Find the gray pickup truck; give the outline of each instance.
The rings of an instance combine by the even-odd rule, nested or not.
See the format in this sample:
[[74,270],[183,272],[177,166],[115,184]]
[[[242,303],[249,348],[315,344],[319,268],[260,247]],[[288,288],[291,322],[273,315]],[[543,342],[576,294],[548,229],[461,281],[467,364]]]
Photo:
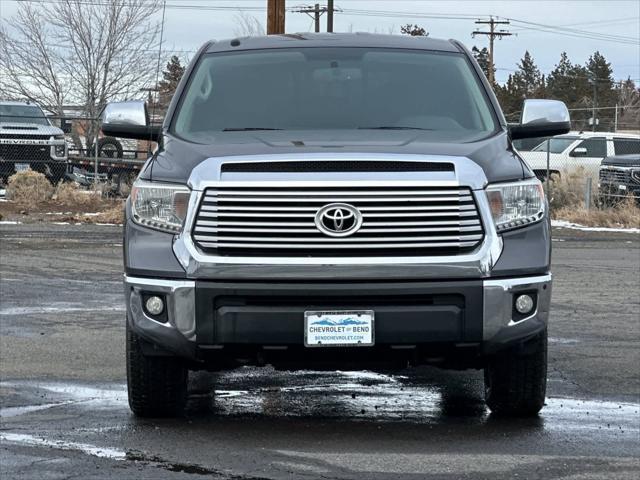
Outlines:
[[53,126],[39,106],[28,102],[6,101],[0,101],[0,179],[5,183],[8,177],[19,171],[30,169],[41,172],[47,176],[52,183],[57,183],[65,177],[67,167],[68,151],[63,131],[59,128]]
[[127,204],[124,248],[129,405],[137,416],[179,415],[186,405],[188,372],[201,369],[219,371],[243,365],[269,365],[281,369],[401,369],[426,363],[454,369],[485,369],[486,402],[493,413],[534,416],[543,407],[546,385],[547,329],[551,292],[549,215],[541,184],[512,147],[513,139],[560,134],[569,131],[569,115],[561,101],[526,100],[519,125],[507,125],[491,88],[467,49],[457,41],[364,34],[300,34],[236,39],[204,44],[188,67],[161,127],[151,126],[142,102],[111,103],[104,112],[103,132],[111,136],[157,140],[160,146],[139,174]]

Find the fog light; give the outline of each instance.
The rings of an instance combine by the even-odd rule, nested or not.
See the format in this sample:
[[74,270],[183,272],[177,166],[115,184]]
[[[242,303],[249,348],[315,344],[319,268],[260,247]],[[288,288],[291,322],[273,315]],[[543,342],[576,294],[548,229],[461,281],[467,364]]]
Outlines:
[[526,314],[531,312],[534,306],[534,302],[531,296],[526,294],[522,294],[516,298],[515,307],[517,311],[521,314]]
[[145,307],[148,313],[152,315],[157,316],[163,312],[164,308],[164,303],[161,297],[155,296],[150,296],[145,303]]

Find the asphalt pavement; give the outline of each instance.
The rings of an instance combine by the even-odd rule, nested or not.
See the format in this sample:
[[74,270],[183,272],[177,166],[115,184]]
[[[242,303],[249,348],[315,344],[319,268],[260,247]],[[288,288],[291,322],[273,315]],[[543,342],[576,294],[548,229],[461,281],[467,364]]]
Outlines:
[[481,372],[452,372],[423,367],[391,375],[368,372],[279,372],[269,368],[245,368],[222,374],[197,374],[191,379],[189,408],[185,419],[143,420],[134,418],[127,407],[124,359],[124,311],[121,264],[122,230],[114,226],[29,224],[0,226],[0,479],[179,479],[183,478],[258,479],[533,478],[594,479],[637,478],[640,468],[640,240],[639,234],[586,233],[556,228],[553,259],[554,287],[550,329],[548,402],[537,419],[518,420],[494,418],[483,406]]

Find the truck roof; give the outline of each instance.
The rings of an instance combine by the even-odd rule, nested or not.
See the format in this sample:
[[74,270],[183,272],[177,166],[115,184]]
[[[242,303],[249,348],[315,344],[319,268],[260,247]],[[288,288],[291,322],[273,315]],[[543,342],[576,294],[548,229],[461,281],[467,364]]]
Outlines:
[[31,102],[23,101],[18,101],[0,100],[0,105],[9,105],[30,106],[34,106],[38,107],[40,106],[36,104]]
[[450,52],[460,52],[459,48],[451,41],[426,37],[415,37],[407,35],[394,35],[363,33],[306,33],[298,33],[248,37],[242,37],[218,41],[212,41],[206,48],[206,53],[240,50],[247,50],[306,47],[369,47],[415,49]]
[[568,133],[558,136],[554,138],[568,138],[575,137],[576,139],[599,138],[605,137],[610,138],[616,137],[617,138],[621,138],[640,139],[640,135],[635,134],[631,133],[615,132],[603,132],[595,131],[597,132],[585,131],[572,131]]

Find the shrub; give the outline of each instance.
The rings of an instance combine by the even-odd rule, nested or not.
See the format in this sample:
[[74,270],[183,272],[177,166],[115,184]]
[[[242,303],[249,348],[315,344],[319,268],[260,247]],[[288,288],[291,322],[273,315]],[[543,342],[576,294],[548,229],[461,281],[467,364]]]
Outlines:
[[60,183],[56,188],[53,198],[59,205],[68,207],[79,206],[90,208],[96,208],[102,205],[101,193],[87,190],[80,189],[76,183]]
[[20,171],[9,178],[6,189],[6,198],[15,202],[31,206],[50,200],[54,192],[54,188],[44,174],[30,170]]
[[[561,176],[552,176],[549,185],[549,204],[551,211],[574,208],[584,207],[584,203],[585,187],[588,175],[582,167],[574,170],[562,172]],[[597,192],[597,181],[592,182],[592,199]]]

